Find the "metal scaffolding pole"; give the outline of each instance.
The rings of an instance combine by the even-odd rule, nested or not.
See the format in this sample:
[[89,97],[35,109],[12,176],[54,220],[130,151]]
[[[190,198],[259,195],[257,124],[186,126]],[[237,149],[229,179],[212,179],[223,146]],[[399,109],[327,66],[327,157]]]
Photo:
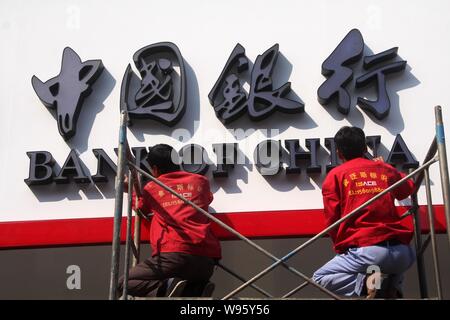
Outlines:
[[[132,247],[134,252],[132,262],[132,267],[136,266],[139,262],[140,258],[141,240],[141,224],[142,218],[149,220],[149,218],[141,214],[139,210],[135,211],[134,231],[134,235]],[[135,201],[136,209],[138,206],[138,200],[142,195],[142,179],[141,175],[137,172],[133,168],[129,166],[130,172],[130,184],[132,184],[131,188],[129,187],[128,195],[132,199],[133,189],[136,195]],[[126,140],[126,156],[128,161],[134,162],[135,160],[132,153]]]
[[436,130],[436,137],[438,148],[439,164],[441,180],[441,184],[444,204],[447,229],[447,233],[449,244],[450,245],[450,184],[448,168],[448,164],[446,150],[444,129],[442,115],[442,110],[441,106],[435,106]]
[[126,140],[126,127],[127,115],[125,111],[122,111],[120,119],[119,140],[118,157],[117,172],[115,182],[115,199],[114,222],[112,249],[111,270],[110,276],[109,299],[112,300],[117,300],[117,291],[120,255],[120,232],[122,219],[123,199],[123,186],[126,163],[126,150],[125,146]]
[[139,262],[141,245],[141,217],[139,214],[135,213],[134,228],[134,245],[136,249],[136,251],[135,255],[133,255],[132,263],[132,267],[136,266]]
[[294,294],[301,290],[307,286],[308,286],[308,282],[303,282],[302,284],[297,287],[293,289],[289,292],[285,294],[285,295],[281,297],[283,298],[288,298]]
[[430,234],[432,249],[433,260],[435,277],[436,286],[439,300],[442,300],[442,291],[440,277],[439,264],[437,248],[435,230],[434,215],[434,211],[432,203],[432,199],[430,183],[429,171],[427,168],[424,172],[426,190],[427,204],[428,217],[430,230]]
[[421,231],[421,226],[418,203],[417,193],[413,193],[411,196],[411,202],[413,207],[415,208],[412,215],[413,220],[414,236],[414,241],[416,256],[416,263],[418,275],[419,285],[420,294],[421,298],[428,298],[428,291],[426,277],[425,265],[423,257],[423,252],[422,247],[423,247]]
[[[241,276],[236,273],[229,268],[225,266],[220,263],[217,263],[217,266],[224,270],[226,272],[243,282],[245,283],[248,280],[246,280]],[[269,298],[273,298],[273,296],[264,290],[253,284],[250,285],[250,286],[265,296]],[[308,283],[307,281],[306,283]]]
[[123,300],[127,300],[128,290],[128,284],[130,264],[130,255],[132,231],[131,229],[132,221],[132,201],[133,179],[133,175],[131,175],[129,170],[128,196],[127,207],[127,227],[126,238],[125,255],[124,270],[123,291],[123,295],[122,293]]
[[[133,246],[135,250],[132,261],[132,267],[136,266],[140,262],[141,240],[141,223],[143,216],[138,211],[134,211],[134,231]],[[131,175],[133,179],[134,183],[133,182],[134,189],[137,195],[135,201],[136,209],[138,206],[138,199],[141,194],[141,186],[142,186],[140,174],[134,173],[134,170],[130,169]],[[129,193],[129,195],[132,199],[132,193]]]

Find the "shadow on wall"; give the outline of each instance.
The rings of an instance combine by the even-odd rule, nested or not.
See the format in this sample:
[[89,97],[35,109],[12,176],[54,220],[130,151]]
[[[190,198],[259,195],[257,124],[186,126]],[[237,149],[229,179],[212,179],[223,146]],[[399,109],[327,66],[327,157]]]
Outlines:
[[229,172],[227,177],[213,177],[212,171],[216,169],[215,165],[212,165],[208,174],[210,181],[211,191],[214,193],[220,189],[223,189],[226,193],[231,194],[242,193],[242,191],[238,185],[238,181],[243,181],[241,182],[248,185],[248,173],[253,171],[254,167],[251,163],[250,159],[238,148],[237,151],[237,159],[242,159],[245,163],[240,165],[235,165],[231,168],[229,168]]
[[105,68],[101,76],[92,86],[92,94],[88,96],[84,102],[83,109],[82,109],[78,123],[77,134],[70,140],[66,142],[71,149],[76,149],[80,154],[86,151],[88,147],[88,140],[96,117],[105,107],[104,102],[112,91],[116,83],[116,81],[107,69]]

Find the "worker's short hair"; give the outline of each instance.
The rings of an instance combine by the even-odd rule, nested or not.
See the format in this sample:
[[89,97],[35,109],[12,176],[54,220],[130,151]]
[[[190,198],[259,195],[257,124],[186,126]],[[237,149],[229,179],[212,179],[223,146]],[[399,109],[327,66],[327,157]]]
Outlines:
[[156,166],[162,175],[163,174],[168,173],[176,171],[180,171],[179,160],[178,154],[172,146],[165,144],[158,144],[149,148],[149,151],[146,157],[148,163],[152,166]]
[[337,149],[346,160],[349,160],[360,157],[363,157],[367,149],[365,138],[365,133],[361,128],[355,127],[344,126],[337,132],[334,138],[335,143]]

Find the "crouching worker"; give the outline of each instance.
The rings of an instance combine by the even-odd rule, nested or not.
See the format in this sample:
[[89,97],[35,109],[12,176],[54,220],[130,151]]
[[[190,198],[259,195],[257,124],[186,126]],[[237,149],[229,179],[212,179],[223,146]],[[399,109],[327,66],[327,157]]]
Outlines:
[[[139,198],[137,207],[143,214],[154,213],[150,229],[150,242],[152,250],[152,256],[134,267],[129,271],[128,294],[135,296],[145,296],[149,297],[162,296],[166,295],[168,279],[176,278],[187,280],[192,283],[207,283],[213,273],[216,260],[221,258],[221,250],[220,243],[212,231],[209,218],[199,212],[153,182],[148,182],[144,188],[142,198]],[[177,154],[171,146],[163,144],[159,144],[150,148],[147,159],[155,177],[175,191],[207,211],[209,205],[213,199],[207,178],[197,174],[181,171],[178,164]],[[123,289],[123,277],[120,277],[118,291],[121,296]]]
[[[401,200],[409,196],[414,190],[413,180],[409,180],[367,206],[353,217],[345,221],[329,233],[334,245],[334,249],[338,254],[330,261],[316,271],[313,277],[314,281],[337,294],[350,297],[355,296],[364,296],[368,298],[401,298],[401,285],[404,272],[413,264],[415,256],[409,244],[413,235],[412,228],[408,227],[401,223],[401,219],[395,208],[395,199]],[[381,160],[377,161],[365,159],[364,155],[367,150],[365,140],[365,135],[362,129],[355,127],[343,127],[336,134],[334,138],[338,155],[343,163],[329,172],[323,183],[322,189],[325,219],[327,227],[346,215],[402,178],[403,174]]]

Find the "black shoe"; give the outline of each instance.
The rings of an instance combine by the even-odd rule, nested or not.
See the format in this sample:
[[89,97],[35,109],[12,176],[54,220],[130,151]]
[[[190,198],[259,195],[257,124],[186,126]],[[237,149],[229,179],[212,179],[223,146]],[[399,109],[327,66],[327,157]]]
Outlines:
[[169,284],[167,291],[167,297],[182,297],[183,295],[183,293],[188,282],[186,281],[188,280],[183,280],[175,278],[172,278],[173,280],[171,284]]
[[[395,275],[388,275],[376,272],[366,277],[367,295],[366,299],[395,299],[402,298],[403,296],[402,292],[395,287],[393,279]],[[375,286],[377,281],[379,281],[379,289]]]
[[208,282],[205,286],[202,292],[201,297],[212,297],[212,294],[215,288],[215,284],[211,282]]
[[378,272],[375,272],[370,275],[366,277],[366,282],[365,280],[367,293],[366,299],[379,299],[386,298],[387,296],[387,290],[390,282],[388,276],[382,273]]

